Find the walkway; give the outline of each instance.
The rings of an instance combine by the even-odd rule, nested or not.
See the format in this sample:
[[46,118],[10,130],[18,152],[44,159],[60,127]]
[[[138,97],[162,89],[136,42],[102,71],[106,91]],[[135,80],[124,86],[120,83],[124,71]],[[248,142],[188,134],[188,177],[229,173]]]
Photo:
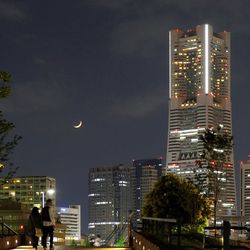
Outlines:
[[[118,247],[112,248],[113,247],[107,248],[103,247],[99,248],[98,247],[92,248],[86,248],[67,246],[56,246],[55,245],[54,250],[113,250],[111,249],[118,250],[131,250],[131,248],[122,247]],[[35,249],[30,246],[20,246],[14,249],[12,250],[33,250]],[[44,249],[40,246],[39,245],[38,250],[42,250]]]

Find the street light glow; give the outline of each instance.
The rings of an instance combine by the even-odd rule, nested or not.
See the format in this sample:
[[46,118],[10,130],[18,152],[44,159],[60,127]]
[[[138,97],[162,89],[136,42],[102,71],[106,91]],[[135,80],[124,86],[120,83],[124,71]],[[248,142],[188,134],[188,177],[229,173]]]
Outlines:
[[47,192],[50,196],[51,195],[55,193],[55,190],[53,189],[48,189]]

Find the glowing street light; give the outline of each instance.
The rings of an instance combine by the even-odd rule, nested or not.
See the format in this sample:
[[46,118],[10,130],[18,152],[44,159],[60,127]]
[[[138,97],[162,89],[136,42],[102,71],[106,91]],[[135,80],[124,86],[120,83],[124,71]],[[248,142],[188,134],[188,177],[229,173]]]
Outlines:
[[47,192],[49,195],[53,195],[55,192],[55,190],[53,189],[48,189]]
[[[44,207],[45,203],[45,192],[43,191],[41,191],[40,194],[42,194],[42,207]],[[47,190],[46,193],[50,196],[54,194],[55,193],[55,189],[50,188],[50,189]]]

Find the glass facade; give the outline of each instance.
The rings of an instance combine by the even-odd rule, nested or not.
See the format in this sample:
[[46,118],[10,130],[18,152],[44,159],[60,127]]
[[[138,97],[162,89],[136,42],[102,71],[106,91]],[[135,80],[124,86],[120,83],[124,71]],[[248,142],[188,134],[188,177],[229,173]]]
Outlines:
[[122,235],[125,239],[127,235],[128,215],[132,207],[131,202],[131,168],[121,165],[104,168],[92,168],[89,173],[89,218],[88,229],[90,237],[94,237],[99,234],[101,237],[102,243],[114,244]]

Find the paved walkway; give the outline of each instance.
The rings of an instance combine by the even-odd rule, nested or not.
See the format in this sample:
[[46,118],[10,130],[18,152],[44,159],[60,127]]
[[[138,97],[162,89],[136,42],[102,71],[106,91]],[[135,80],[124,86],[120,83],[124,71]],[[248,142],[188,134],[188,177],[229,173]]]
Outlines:
[[[113,250],[111,249],[118,250],[129,250],[130,248],[117,247],[113,248],[100,247],[99,249],[99,247],[91,248],[80,247],[64,246],[56,246],[55,245],[54,250]],[[14,249],[12,250],[33,250],[32,246],[20,246]],[[42,250],[44,249],[40,246],[39,245],[38,250]]]

